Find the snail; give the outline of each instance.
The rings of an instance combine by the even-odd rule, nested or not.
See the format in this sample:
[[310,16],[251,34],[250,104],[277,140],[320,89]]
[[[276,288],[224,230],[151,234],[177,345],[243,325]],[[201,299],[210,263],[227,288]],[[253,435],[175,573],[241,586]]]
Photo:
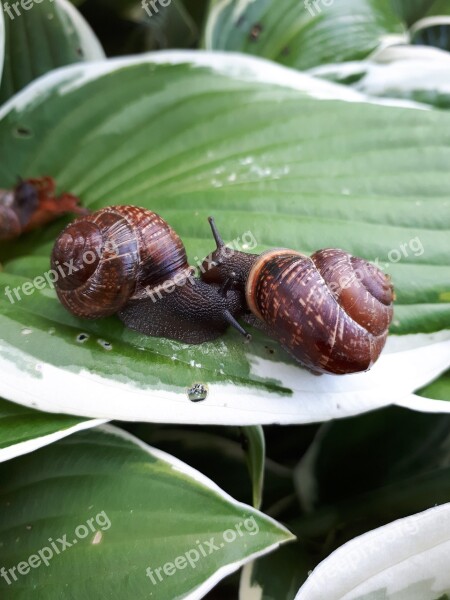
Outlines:
[[105,317],[117,314],[126,326],[149,336],[164,337],[188,343],[195,344],[216,339],[231,325],[243,335],[248,336],[236,319],[243,311],[245,305],[243,294],[238,290],[230,290],[221,284],[209,284],[194,276],[194,269],[188,265],[185,248],[176,232],[157,213],[134,206],[111,206],[77,219],[66,227],[55,242],[51,259],[52,268],[59,276],[55,286],[59,300],[74,316],[91,319]]
[[34,179],[20,180],[13,190],[0,189],[0,241],[13,239],[24,233],[41,226],[68,212],[82,214],[87,211],[78,205],[79,199],[72,195],[64,193],[59,197],[55,197],[55,182],[50,176]]
[[[262,329],[277,340],[300,363],[316,373],[348,374],[368,370],[378,358],[385,344],[393,314],[394,291],[389,277],[372,264],[338,249],[326,249],[318,251],[309,257],[293,250],[281,249],[271,250],[258,255],[244,253],[230,249],[224,243],[212,218],[210,223],[217,247],[207,258],[202,274],[203,281],[215,285],[224,285],[229,289],[239,290],[245,297],[247,311],[253,316],[245,318],[248,322]],[[214,266],[207,269],[206,264]]]

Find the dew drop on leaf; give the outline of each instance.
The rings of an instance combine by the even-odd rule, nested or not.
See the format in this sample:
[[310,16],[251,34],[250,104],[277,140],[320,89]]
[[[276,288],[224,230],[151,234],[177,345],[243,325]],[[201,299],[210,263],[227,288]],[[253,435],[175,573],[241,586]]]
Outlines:
[[194,402],[198,402],[202,401],[206,399],[208,394],[208,389],[206,385],[199,383],[195,383],[192,387],[187,390],[188,397],[190,401]]

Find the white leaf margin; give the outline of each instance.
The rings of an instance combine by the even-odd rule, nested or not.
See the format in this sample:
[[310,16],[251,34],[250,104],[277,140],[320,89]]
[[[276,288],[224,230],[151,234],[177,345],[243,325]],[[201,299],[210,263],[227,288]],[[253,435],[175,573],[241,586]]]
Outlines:
[[385,96],[409,95],[415,92],[427,92],[445,96],[450,95],[450,86],[448,82],[448,75],[450,67],[450,53],[439,49],[423,46],[400,45],[387,47],[377,51],[364,61],[352,61],[345,63],[324,65],[308,70],[309,74],[320,78],[342,81],[357,75],[361,78],[349,87],[356,91],[374,98]]
[[54,443],[62,439],[78,432],[92,428],[94,428],[107,422],[107,419],[98,419],[94,420],[88,420],[71,427],[60,430],[51,434],[20,442],[4,448],[0,448],[0,463],[8,461],[15,458],[35,451],[41,448]]
[[316,567],[308,579],[300,589],[295,600],[361,600],[378,597],[388,600],[433,600],[450,591],[450,571],[449,567],[450,545],[450,503],[448,503],[396,521],[355,538],[338,549]]
[[190,50],[169,50],[148,53],[132,57],[124,57],[76,64],[56,69],[44,75],[31,83],[0,107],[0,120],[10,112],[21,111],[55,92],[62,95],[80,87],[89,82],[128,67],[144,64],[163,64],[170,65],[189,64],[194,68],[207,68],[214,72],[240,81],[265,83],[296,90],[316,99],[366,103],[404,108],[430,110],[427,106],[407,100],[373,98],[356,91],[349,87],[329,82],[262,58],[233,52]]
[[[292,391],[292,395],[284,395],[248,386],[203,381],[210,391],[205,401],[194,403],[189,400],[187,391],[171,391],[149,387],[139,387],[131,380],[126,383],[101,376],[83,368],[78,371],[66,369],[41,361],[5,342],[0,340],[0,396],[17,403],[47,412],[55,412],[100,419],[165,423],[234,425],[295,424],[319,422],[351,416],[393,404],[408,406],[413,392],[436,378],[450,367],[450,330],[434,334],[422,334],[389,337],[386,349],[372,370],[366,373],[344,376],[323,375],[317,376],[295,365],[273,362],[248,355],[253,374],[261,379],[271,377]],[[423,399],[420,406],[425,406],[428,412],[450,412],[450,402]],[[199,381],[203,377],[199,368]],[[417,402],[410,406],[416,408]]]
[[271,517],[246,504],[238,501],[223,490],[215,483],[200,472],[180,460],[165,452],[148,445],[131,434],[112,425],[103,425],[98,429],[133,443],[151,456],[168,464],[172,469],[185,475],[197,483],[207,488],[236,508],[242,510],[246,515],[250,514],[275,526],[279,531],[285,535],[285,539],[270,546],[259,552],[253,553],[243,560],[225,565],[218,570],[193,591],[184,596],[182,600],[200,600],[225,577],[233,573],[243,566],[275,550],[282,544],[297,539],[288,529]]

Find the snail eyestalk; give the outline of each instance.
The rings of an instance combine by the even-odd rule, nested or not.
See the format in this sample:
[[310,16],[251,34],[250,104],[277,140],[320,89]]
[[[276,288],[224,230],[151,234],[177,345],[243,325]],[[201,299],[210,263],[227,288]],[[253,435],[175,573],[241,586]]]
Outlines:
[[209,217],[208,219],[216,245],[218,250],[225,246],[225,244],[219,232],[214,219],[213,217]]
[[245,337],[248,342],[251,341],[252,337],[239,323],[227,309],[224,313],[224,317],[229,324],[234,328],[242,335]]

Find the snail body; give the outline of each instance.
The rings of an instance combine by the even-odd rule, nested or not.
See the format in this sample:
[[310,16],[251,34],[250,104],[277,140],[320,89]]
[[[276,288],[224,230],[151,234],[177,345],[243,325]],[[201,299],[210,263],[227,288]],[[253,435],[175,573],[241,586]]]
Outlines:
[[165,337],[189,343],[199,343],[215,339],[224,333],[229,325],[235,326],[241,333],[245,333],[235,318],[243,304],[242,292],[236,291],[223,295],[219,285],[209,285],[194,276],[193,270],[188,264],[185,248],[176,232],[157,213],[134,206],[112,206],[78,219],[66,227],[57,239],[52,252],[52,269],[56,271],[63,264],[71,271],[59,278],[55,285],[58,297],[65,308],[78,317],[94,319],[117,314],[127,327],[151,336]]
[[323,249],[309,257],[291,250],[281,249],[268,251],[258,256],[230,250],[224,244],[213,223],[210,219],[218,249],[207,259],[217,265],[203,275],[206,281],[216,284],[229,280],[234,288],[245,290],[246,308],[254,316],[248,320],[272,336],[300,363],[317,373],[347,374],[368,370],[378,358],[385,344],[393,314],[393,289],[388,277],[374,266],[339,249]]
[[12,240],[22,234],[44,225],[66,213],[74,213],[83,214],[87,211],[79,206],[79,199],[73,195],[65,193],[58,197],[55,194],[55,182],[50,176],[34,179],[20,180],[13,190],[0,190],[0,241]]

